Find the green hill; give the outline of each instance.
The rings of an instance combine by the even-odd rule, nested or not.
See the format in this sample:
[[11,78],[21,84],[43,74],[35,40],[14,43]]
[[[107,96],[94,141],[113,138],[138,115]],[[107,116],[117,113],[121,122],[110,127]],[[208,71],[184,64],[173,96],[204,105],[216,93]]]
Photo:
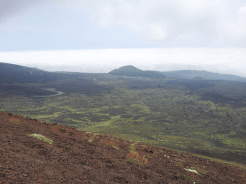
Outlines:
[[115,75],[125,76],[132,77],[140,77],[157,78],[163,78],[167,77],[163,74],[159,72],[155,71],[144,71],[137,68],[131,65],[126,65],[128,66],[119,67],[121,68],[113,70],[108,74]]

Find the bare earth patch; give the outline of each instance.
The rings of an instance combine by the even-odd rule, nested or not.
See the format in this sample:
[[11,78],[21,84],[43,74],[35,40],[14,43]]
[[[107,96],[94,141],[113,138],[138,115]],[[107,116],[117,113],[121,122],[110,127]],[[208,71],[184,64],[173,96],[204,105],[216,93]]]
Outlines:
[[[90,133],[65,126],[55,124],[51,124],[33,119],[30,119],[8,113],[0,113],[0,183],[85,183],[104,184],[117,183],[151,183],[155,184],[160,183],[173,184],[177,183],[188,184],[199,183],[203,184],[217,183],[226,184],[237,183],[242,184],[246,183],[246,165],[231,165],[196,156],[191,154],[155,146],[147,145],[141,143],[137,143],[95,133]],[[40,139],[28,135],[39,134],[48,139],[52,140],[52,144],[47,143],[44,138]]]

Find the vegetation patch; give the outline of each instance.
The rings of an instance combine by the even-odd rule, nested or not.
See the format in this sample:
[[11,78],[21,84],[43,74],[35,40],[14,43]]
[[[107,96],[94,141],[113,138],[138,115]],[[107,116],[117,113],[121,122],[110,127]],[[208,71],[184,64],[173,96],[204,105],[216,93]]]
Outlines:
[[[98,133],[94,133],[92,137],[87,141],[91,143],[91,141],[92,143],[95,138],[95,136],[100,135]],[[92,132],[86,132],[86,134],[92,134]]]
[[35,134],[28,134],[28,136],[34,137],[39,139],[40,140],[41,140],[50,144],[53,144],[53,140],[50,139],[45,137],[46,136],[42,136],[44,135],[33,133]]
[[18,125],[20,124],[20,122],[19,118],[10,118],[9,122],[13,124]]
[[130,153],[127,153],[128,162],[129,161],[133,162],[139,165],[143,165],[142,166],[146,164],[147,162],[148,164],[148,160],[149,159],[145,158],[144,154],[143,156],[139,153],[135,151],[131,151]]
[[[207,172],[203,169],[202,169],[199,167],[194,167],[197,172],[201,174],[206,174]],[[205,166],[204,167],[205,169]]]
[[132,143],[134,144],[130,144],[128,151],[129,153],[136,150],[135,145],[137,143]]
[[116,149],[119,149],[119,147],[113,145],[112,147]]
[[184,175],[185,178],[193,182],[199,182],[199,180],[192,176],[186,175]]
[[57,129],[64,133],[66,133],[66,130],[60,127],[56,127]]
[[192,172],[196,174],[201,175],[194,169],[193,168],[189,169],[183,168],[187,171]]
[[119,147],[115,141],[114,137],[113,139],[105,139],[101,141],[107,146],[110,146],[118,150],[119,150]]
[[[28,117],[42,120],[46,122],[55,123],[70,126],[87,131],[98,132],[133,141],[138,141],[149,144],[156,145],[168,148],[196,153],[202,153],[233,161],[235,157],[236,162],[242,162],[245,158],[246,147],[245,143],[246,127],[245,123],[246,115],[246,110],[244,98],[240,98],[244,93],[246,86],[240,85],[241,89],[232,91],[238,94],[232,93],[231,89],[236,89],[234,84],[221,82],[202,81],[208,85],[206,89],[200,81],[173,80],[167,79],[156,80],[148,78],[126,78],[118,80],[113,77],[98,78],[94,90],[98,92],[92,92],[84,88],[88,84],[78,85],[78,81],[71,80],[55,82],[47,84],[64,92],[62,96],[38,99],[19,96],[10,96],[0,97],[0,109],[17,114],[21,114]],[[90,80],[90,75],[88,74],[85,80]],[[72,86],[68,89],[66,85]]]

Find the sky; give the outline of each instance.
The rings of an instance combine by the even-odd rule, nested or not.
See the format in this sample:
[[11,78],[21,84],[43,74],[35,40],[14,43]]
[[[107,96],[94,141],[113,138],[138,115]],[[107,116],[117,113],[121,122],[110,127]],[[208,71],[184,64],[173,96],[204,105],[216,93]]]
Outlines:
[[149,69],[163,71],[187,69],[206,70],[214,72],[246,76],[246,0],[119,0],[14,0],[0,0],[0,62],[17,64],[34,67],[50,71],[62,71],[66,70],[80,72],[107,72],[118,67],[130,64],[145,70]]

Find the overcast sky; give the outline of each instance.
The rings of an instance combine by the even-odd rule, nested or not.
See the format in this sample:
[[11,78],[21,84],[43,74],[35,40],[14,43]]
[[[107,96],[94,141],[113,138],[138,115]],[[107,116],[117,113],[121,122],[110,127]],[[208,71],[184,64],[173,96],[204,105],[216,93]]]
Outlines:
[[[64,70],[65,65],[70,65],[70,70],[74,71],[79,68],[72,65],[80,66],[82,72],[106,72],[114,66],[129,64],[137,65],[143,69],[149,68],[161,70],[186,69],[203,69],[220,72],[244,75],[246,59],[246,0],[121,0],[0,0],[0,62],[6,62],[38,67],[49,70]],[[74,57],[70,58],[68,53],[73,53]],[[95,59],[95,55],[102,57]],[[93,60],[89,66],[88,62]]]

